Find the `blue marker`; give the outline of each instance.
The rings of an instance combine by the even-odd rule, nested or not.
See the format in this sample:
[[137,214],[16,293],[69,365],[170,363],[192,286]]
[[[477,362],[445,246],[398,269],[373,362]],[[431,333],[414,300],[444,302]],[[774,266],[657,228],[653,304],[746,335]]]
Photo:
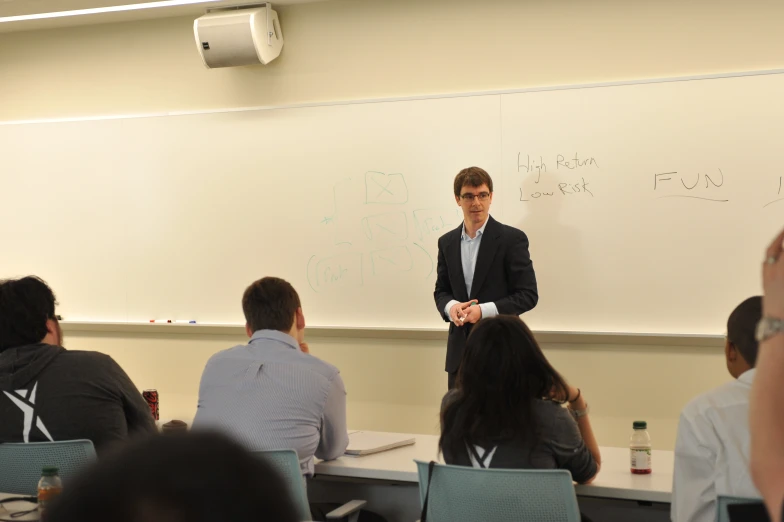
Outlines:
[[178,324],[196,324],[196,321],[194,320],[176,320],[178,321],[174,321]]

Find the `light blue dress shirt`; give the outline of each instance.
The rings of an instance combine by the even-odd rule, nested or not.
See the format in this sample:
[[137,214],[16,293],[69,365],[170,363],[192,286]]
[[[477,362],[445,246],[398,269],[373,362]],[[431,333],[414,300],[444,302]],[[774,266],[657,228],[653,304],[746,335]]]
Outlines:
[[270,330],[260,330],[255,332],[248,344],[235,347],[213,355],[206,365],[200,384],[197,412],[193,424],[193,430],[217,429],[234,438],[250,450],[295,449],[299,457],[301,470],[304,476],[312,476],[314,472],[314,457],[327,460],[335,459],[343,454],[349,442],[346,421],[346,393],[343,381],[337,368],[301,351],[296,339],[282,332]]
[[[477,232],[474,238],[470,238],[465,229],[465,223],[463,226],[461,236],[461,259],[467,293],[470,297],[472,287],[476,263],[484,231],[489,220],[489,217]],[[494,302],[479,304],[482,314],[482,318],[488,318],[498,315],[498,311]],[[449,301],[445,308],[445,314],[449,317],[449,312],[453,305],[460,303],[456,300]]]

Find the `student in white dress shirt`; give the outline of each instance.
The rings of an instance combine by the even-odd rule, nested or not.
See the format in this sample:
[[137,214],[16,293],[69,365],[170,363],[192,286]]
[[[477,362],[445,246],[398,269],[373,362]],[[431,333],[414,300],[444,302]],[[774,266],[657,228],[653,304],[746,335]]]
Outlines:
[[750,467],[749,398],[754,377],[758,346],[754,331],[762,315],[762,297],[756,296],[743,301],[728,318],[725,351],[727,369],[735,380],[697,397],[687,404],[680,417],[676,445],[671,517],[674,522],[712,522],[716,520],[716,502],[719,495],[759,497],[759,493],[752,481]]

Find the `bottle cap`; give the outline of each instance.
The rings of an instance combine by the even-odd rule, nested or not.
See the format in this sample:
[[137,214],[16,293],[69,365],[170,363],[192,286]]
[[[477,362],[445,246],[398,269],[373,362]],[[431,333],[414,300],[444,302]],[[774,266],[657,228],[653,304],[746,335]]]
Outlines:
[[54,476],[58,474],[59,473],[59,469],[60,468],[56,467],[47,466],[42,468],[42,475],[45,476]]
[[645,421],[634,421],[633,424],[633,429],[647,429],[647,422]]

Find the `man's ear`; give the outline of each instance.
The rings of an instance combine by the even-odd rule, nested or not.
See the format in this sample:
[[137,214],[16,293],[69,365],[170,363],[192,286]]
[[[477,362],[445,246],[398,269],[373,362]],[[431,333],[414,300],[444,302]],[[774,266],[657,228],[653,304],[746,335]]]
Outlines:
[[737,359],[739,354],[737,349],[733,343],[728,340],[726,344],[725,351],[726,357],[729,362],[735,362]]
[[251,327],[248,323],[246,323],[245,328],[246,333],[249,338],[251,338],[252,337],[254,332],[253,331]]
[[49,336],[50,335],[56,337],[57,337],[58,333],[57,324],[56,320],[52,319],[47,319],[46,324],[47,331]]
[[305,320],[303,311],[301,307],[298,307],[296,311],[296,328],[299,330],[304,330],[305,326]]
[[58,327],[58,322],[54,319],[47,319],[46,323],[46,327],[47,333],[43,339],[42,338],[40,342],[53,345],[59,345],[62,343],[62,339],[60,339],[60,330]]

